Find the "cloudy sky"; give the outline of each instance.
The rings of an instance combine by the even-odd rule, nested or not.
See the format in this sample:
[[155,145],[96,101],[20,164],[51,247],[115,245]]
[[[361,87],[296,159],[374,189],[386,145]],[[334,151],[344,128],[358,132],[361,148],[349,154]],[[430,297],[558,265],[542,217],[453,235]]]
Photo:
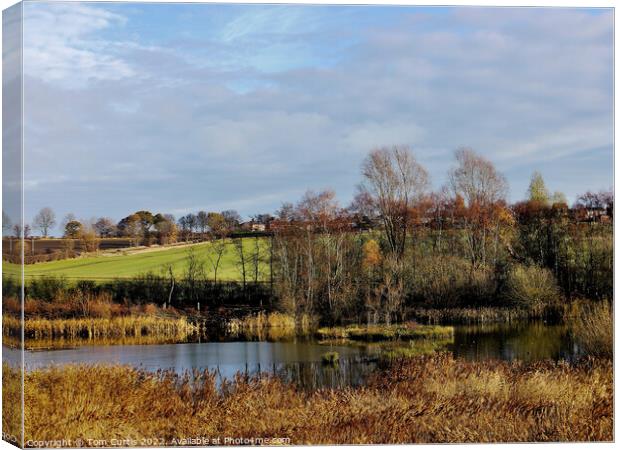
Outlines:
[[434,188],[443,185],[456,148],[468,145],[493,161],[509,180],[511,201],[523,198],[532,171],[541,170],[550,190],[562,190],[572,202],[576,194],[589,189],[607,188],[613,184],[612,51],[613,21],[612,10],[582,9],[359,7],[103,3],[75,4],[24,4],[25,174],[26,220],[44,206],[51,206],[60,217],[69,212],[84,218],[105,215],[118,219],[139,208],[178,215],[197,210],[237,209],[243,216],[276,210],[282,201],[295,201],[308,189],[334,188],[343,206],[349,201],[360,178],[360,162],[373,146],[407,143],[430,173]]

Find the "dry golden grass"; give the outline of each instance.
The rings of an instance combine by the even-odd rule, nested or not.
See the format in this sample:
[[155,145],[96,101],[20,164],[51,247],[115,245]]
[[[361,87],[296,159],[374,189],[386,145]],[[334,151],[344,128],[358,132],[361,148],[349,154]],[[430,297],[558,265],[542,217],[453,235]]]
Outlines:
[[293,444],[549,441],[609,441],[613,439],[613,368],[610,360],[591,360],[575,365],[547,362],[528,365],[499,362],[478,363],[455,360],[444,354],[396,361],[386,372],[376,376],[366,387],[336,390],[302,391],[272,378],[245,379],[241,376],[218,391],[214,375],[209,373],[178,377],[169,372],[147,373],[120,366],[74,366],[37,370],[26,374],[26,439],[68,439],[158,438],[160,445],[178,437],[289,437]]
[[[175,338],[182,341],[189,335],[197,331],[196,327],[188,322],[185,318],[172,318],[152,316],[120,316],[109,318],[90,318],[58,319],[32,318],[24,321],[24,333],[27,339],[84,339],[117,338],[148,336],[158,336],[164,338]],[[2,319],[3,336],[17,336],[20,332],[21,321],[13,316],[4,315]]]
[[611,303],[606,301],[595,302],[591,301],[582,300],[573,302],[565,318],[568,324],[570,332],[573,337],[586,353],[593,355],[604,357],[613,357],[613,309]]
[[315,321],[304,313],[297,321],[293,316],[277,312],[267,313],[262,311],[255,315],[249,315],[240,319],[232,319],[227,324],[227,334],[234,336],[241,336],[248,339],[271,340],[278,340],[293,337],[298,334],[308,334],[313,326]]
[[22,441],[21,430],[22,430],[21,415],[21,396],[22,376],[20,370],[10,369],[7,363],[3,363],[2,390],[2,427],[3,439],[17,445]]

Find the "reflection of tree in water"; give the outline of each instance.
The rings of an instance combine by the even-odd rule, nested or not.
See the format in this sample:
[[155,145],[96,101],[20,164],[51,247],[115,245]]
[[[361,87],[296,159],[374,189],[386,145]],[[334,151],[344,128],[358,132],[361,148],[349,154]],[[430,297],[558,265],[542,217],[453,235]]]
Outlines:
[[268,367],[258,365],[252,368],[246,366],[245,375],[250,376],[260,375],[269,376],[276,376],[286,383],[292,383],[303,389],[337,388],[362,385],[376,368],[377,364],[375,360],[359,356],[341,359],[338,364],[331,365],[318,362],[275,363]]
[[494,359],[533,361],[543,359],[570,359],[574,357],[575,353],[565,326],[561,325],[547,325],[543,322],[525,322],[514,324],[497,324],[456,327],[453,350],[455,356],[464,357],[471,360]]

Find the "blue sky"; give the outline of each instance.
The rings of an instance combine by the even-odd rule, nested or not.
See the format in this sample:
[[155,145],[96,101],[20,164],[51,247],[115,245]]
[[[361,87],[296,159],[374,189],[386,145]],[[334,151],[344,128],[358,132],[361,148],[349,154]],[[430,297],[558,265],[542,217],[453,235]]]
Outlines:
[[571,201],[581,191],[611,187],[613,180],[612,53],[613,19],[611,10],[520,8],[447,8],[257,5],[26,3],[24,10],[25,146],[26,150],[25,187],[27,221],[43,206],[51,206],[60,217],[70,212],[81,218],[106,215],[118,219],[140,208],[180,215],[190,211],[236,209],[244,216],[276,210],[282,201],[295,201],[308,189],[334,188],[343,207],[348,203],[360,178],[360,164],[369,150],[378,145],[408,144],[429,172],[435,189],[445,182],[455,148],[468,145],[494,162],[510,182],[510,201],[523,198],[532,171],[541,170],[550,190],[562,190]]

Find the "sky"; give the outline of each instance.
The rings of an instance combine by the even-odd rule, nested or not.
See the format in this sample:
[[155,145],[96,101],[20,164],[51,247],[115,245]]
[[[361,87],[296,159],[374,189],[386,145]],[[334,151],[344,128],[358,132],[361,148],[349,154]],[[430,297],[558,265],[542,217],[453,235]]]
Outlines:
[[349,203],[361,178],[361,163],[370,150],[381,145],[408,144],[421,164],[428,170],[433,188],[441,188],[454,161],[454,149],[469,146],[493,162],[509,181],[509,201],[523,199],[533,170],[541,171],[550,191],[563,191],[571,202],[583,191],[609,188],[613,183],[613,17],[611,9],[251,5],[100,3],[24,3],[24,190],[27,222],[42,206],[52,207],[59,218],[72,211],[79,219],[105,215],[117,220],[141,208],[180,216],[190,211],[236,209],[244,216],[275,211],[283,201],[297,201],[306,190],[334,189],[343,207]]

